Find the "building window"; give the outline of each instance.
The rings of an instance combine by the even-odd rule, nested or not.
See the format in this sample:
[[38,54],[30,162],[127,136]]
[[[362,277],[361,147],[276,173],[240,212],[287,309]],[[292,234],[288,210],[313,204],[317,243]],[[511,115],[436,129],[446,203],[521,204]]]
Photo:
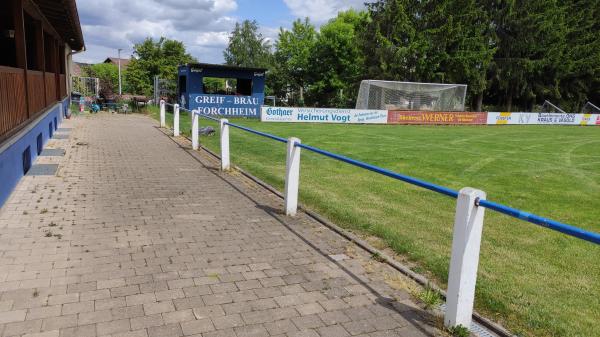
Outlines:
[[37,153],[38,157],[42,152],[43,148],[43,137],[41,132],[37,137]]
[[15,27],[14,23],[12,1],[0,1],[0,50],[2,51],[0,54],[0,66],[17,67],[15,36]]
[[28,69],[33,70],[43,70],[42,65],[42,60],[38,58],[41,52],[37,41],[38,37],[38,30],[40,29],[40,25],[29,15],[24,12],[26,47],[27,61],[27,65]]
[[54,38],[50,35],[44,32],[44,40],[45,62],[45,71],[47,72],[56,73],[56,65],[54,57],[55,55],[55,42]]
[[59,69],[60,74],[65,74],[65,46],[63,45],[59,45],[58,51]]
[[22,160],[23,172],[24,176],[30,170],[31,166],[31,151],[29,145],[25,150],[22,155]]

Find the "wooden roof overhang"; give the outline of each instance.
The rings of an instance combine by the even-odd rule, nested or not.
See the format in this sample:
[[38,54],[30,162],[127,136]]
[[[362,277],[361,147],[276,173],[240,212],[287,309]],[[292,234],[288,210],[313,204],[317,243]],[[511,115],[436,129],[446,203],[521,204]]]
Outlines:
[[27,12],[35,11],[39,11],[43,16],[42,20],[52,28],[50,32],[58,38],[70,45],[72,50],[82,50],[85,46],[79,18],[75,0],[24,0],[24,9],[31,9]]

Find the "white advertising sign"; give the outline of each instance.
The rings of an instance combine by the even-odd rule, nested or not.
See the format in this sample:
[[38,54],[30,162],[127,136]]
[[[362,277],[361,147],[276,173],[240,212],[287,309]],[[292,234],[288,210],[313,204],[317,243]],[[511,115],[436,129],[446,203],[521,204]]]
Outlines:
[[387,123],[388,110],[368,110],[346,109],[318,108],[286,107],[261,107],[261,121],[266,122],[298,122],[321,123],[345,123],[349,124],[354,123],[384,124]]
[[487,125],[596,125],[600,126],[600,115],[596,114],[575,114],[553,113],[542,113],[520,112],[488,112],[487,121]]

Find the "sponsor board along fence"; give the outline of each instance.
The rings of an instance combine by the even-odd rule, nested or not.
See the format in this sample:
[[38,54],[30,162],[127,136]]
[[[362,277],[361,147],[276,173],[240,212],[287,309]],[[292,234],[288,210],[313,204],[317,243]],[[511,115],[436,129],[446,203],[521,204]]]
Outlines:
[[582,114],[560,113],[540,113],[518,112],[489,112],[487,115],[487,124],[490,125],[584,125],[600,125],[600,114]]
[[444,112],[422,111],[388,110],[308,108],[294,107],[261,107],[261,122],[296,122],[329,123],[370,124],[392,124],[441,125],[584,125],[595,125],[600,126],[600,114],[541,113],[525,112]]
[[[452,198],[457,199],[449,271],[444,324],[448,327],[458,326],[471,327],[481,239],[485,208],[494,211],[596,244],[600,246],[600,234],[494,202],[487,199],[484,191],[466,187],[458,191],[354,159],[322,149],[302,143],[300,139],[293,137],[287,139],[232,123],[225,119],[219,119],[209,115],[201,114],[198,110],[189,111],[192,119],[192,146],[195,151],[199,148],[199,118],[207,118],[220,124],[220,132],[221,170],[226,171],[231,169],[229,139],[229,126],[282,143],[287,145],[284,200],[285,215],[293,216],[297,213],[300,170],[300,155],[302,149],[376,173],[397,180],[402,181]],[[176,103],[173,108],[174,114],[174,135],[179,135],[179,107]],[[160,115],[161,128],[165,126],[165,103],[161,100]],[[281,110],[273,116],[283,117]],[[294,116],[294,109],[288,109],[292,114],[284,116]]]
[[335,109],[313,108],[291,107],[262,107],[261,112],[261,121],[268,122],[306,122],[329,123],[358,123],[381,124],[387,123],[388,115],[388,110],[350,109]]
[[487,117],[485,112],[435,112],[413,111],[388,111],[388,118],[387,120],[388,124],[444,124],[448,125],[469,124],[487,124]]

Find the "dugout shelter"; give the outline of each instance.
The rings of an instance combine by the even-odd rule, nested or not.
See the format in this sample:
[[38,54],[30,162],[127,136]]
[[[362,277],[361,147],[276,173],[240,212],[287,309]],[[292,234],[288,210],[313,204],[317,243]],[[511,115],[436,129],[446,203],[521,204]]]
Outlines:
[[213,64],[200,63],[181,65],[178,69],[178,100],[180,105],[190,110],[198,109],[201,114],[227,116],[260,117],[260,108],[264,101],[264,94],[266,69],[262,68],[242,67]]

